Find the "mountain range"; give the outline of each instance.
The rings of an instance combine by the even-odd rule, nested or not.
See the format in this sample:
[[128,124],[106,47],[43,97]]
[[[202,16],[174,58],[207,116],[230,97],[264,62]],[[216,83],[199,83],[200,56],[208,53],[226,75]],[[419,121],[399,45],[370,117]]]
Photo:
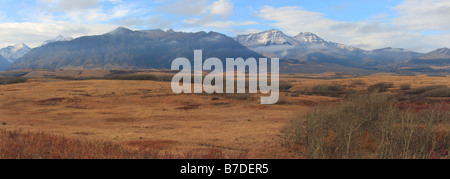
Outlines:
[[412,59],[420,59],[421,56],[427,55],[399,48],[386,48],[369,51],[354,47],[334,42],[326,41],[315,34],[310,32],[302,32],[295,36],[289,36],[278,30],[273,29],[267,31],[244,35],[238,35],[235,39],[239,42],[252,50],[269,57],[278,57],[287,61],[282,68],[287,72],[298,72],[302,71],[310,73],[317,73],[330,71],[339,72],[351,72],[358,73],[365,72],[370,73],[376,71],[384,71],[395,72],[394,64],[405,62]]
[[113,31],[102,35],[80,37],[75,39],[60,37],[47,41],[41,46],[33,49],[14,62],[9,68],[10,70],[17,69],[169,69],[173,60],[179,57],[185,57],[192,60],[194,50],[203,49],[203,58],[216,57],[222,60],[226,58],[273,57],[280,58],[280,71],[287,73],[308,73],[341,72],[353,74],[364,74],[380,72],[411,73],[440,73],[450,74],[450,49],[444,48],[425,54],[391,47],[369,51],[339,43],[327,41],[311,32],[302,32],[295,36],[289,36],[278,30],[274,29],[262,32],[238,36],[234,38],[215,32],[198,32],[194,33],[176,32],[171,29],[166,31],[158,29],[154,30],[135,31],[121,27]]
[[157,30],[135,31],[121,27],[113,31],[102,35],[81,37],[70,41],[61,41],[50,43],[34,49],[13,64],[9,69],[170,69],[173,60],[179,57],[185,57],[193,61],[194,50],[199,49],[203,49],[203,59],[214,57],[224,60],[229,57],[256,58],[262,58],[263,56],[248,49],[233,39],[225,35],[214,32],[203,32],[191,33]]

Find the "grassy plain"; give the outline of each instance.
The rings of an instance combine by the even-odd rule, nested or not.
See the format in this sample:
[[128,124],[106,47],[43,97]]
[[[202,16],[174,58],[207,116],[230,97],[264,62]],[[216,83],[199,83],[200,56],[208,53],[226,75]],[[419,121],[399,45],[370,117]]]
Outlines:
[[[410,76],[398,76],[391,74],[378,74],[370,76],[355,76],[332,73],[314,75],[310,74],[282,74],[280,80],[293,86],[281,93],[280,104],[274,105],[261,105],[258,97],[246,100],[242,100],[213,95],[182,94],[176,95],[171,90],[170,82],[159,81],[133,80],[92,79],[84,80],[60,79],[55,77],[67,76],[76,77],[100,77],[110,75],[111,71],[100,70],[92,71],[28,71],[22,77],[30,78],[25,82],[16,84],[0,85],[0,153],[13,145],[19,146],[18,152],[26,152],[30,155],[2,154],[0,158],[208,158],[248,158],[252,159],[279,158],[305,158],[303,154],[292,148],[285,147],[283,129],[294,119],[305,114],[317,105],[334,104],[348,94],[332,95],[309,93],[316,86],[325,84],[339,86],[342,91],[354,93],[366,92],[369,86],[382,82],[393,83],[393,87],[388,90],[388,94],[402,94],[401,84],[410,84],[411,89],[432,85],[450,85],[450,77]],[[45,155],[54,150],[50,144],[32,145],[26,141],[27,136],[35,140],[68,140],[58,144],[61,153],[81,144],[86,147],[84,154],[74,155],[65,154]],[[105,151],[105,145],[109,146],[106,151],[115,150],[109,155],[96,154],[91,150]],[[158,71],[142,71],[138,74],[167,74],[170,72]],[[45,149],[32,148],[25,150],[27,146],[41,147],[46,145]],[[441,101],[449,101],[448,98],[435,98]],[[40,150],[39,154],[34,155],[32,150]],[[446,132],[450,130],[447,125]]]

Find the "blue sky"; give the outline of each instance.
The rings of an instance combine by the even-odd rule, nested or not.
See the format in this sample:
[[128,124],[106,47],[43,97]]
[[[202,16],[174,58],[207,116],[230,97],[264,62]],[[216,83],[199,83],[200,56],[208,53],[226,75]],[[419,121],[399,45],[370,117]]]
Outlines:
[[39,46],[44,41],[60,35],[68,37],[103,34],[121,26],[139,30],[160,28],[165,29],[172,28],[177,31],[216,31],[231,36],[262,31],[270,29],[279,29],[290,35],[295,35],[301,32],[312,32],[327,40],[354,46],[369,50],[386,47],[395,47],[424,52],[430,51],[442,47],[450,47],[450,24],[447,19],[450,15],[450,1],[446,0],[278,0],[130,0],[11,0],[1,0],[0,5],[0,48],[9,45],[20,43],[25,43],[33,47]]

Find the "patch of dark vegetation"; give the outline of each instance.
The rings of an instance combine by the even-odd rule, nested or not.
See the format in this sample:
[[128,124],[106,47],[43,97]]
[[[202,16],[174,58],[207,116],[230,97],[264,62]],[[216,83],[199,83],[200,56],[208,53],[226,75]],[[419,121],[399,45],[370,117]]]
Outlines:
[[344,94],[344,89],[342,86],[338,85],[321,84],[315,86],[311,89],[311,93],[315,95],[328,96],[334,97],[338,97]]
[[73,99],[69,98],[52,98],[48,99],[39,101],[38,102],[39,105],[46,105],[53,106],[58,105],[65,102],[73,101]]
[[229,103],[223,102],[218,102],[214,103],[212,103],[210,104],[216,106],[229,105]]
[[401,90],[410,90],[411,88],[411,84],[401,84],[400,87]]
[[23,77],[29,73],[29,72],[13,71],[4,71],[6,72],[1,72],[0,77],[10,78],[15,77]]
[[310,89],[306,89],[294,91],[291,95],[291,97],[297,97],[301,94],[302,95],[316,95],[334,97],[340,97],[349,95],[355,93],[355,91],[349,90],[345,90],[347,89],[343,86],[334,84],[320,84],[315,86],[314,86]]
[[368,92],[377,92],[381,93],[383,92],[387,92],[389,89],[394,87],[394,84],[390,82],[382,82],[375,84],[368,87]]
[[436,74],[431,74],[426,76],[430,77],[448,77],[446,75]]
[[352,85],[355,86],[364,86],[368,84],[361,80],[354,80],[353,82],[352,80]]
[[12,84],[23,83],[27,82],[28,79],[27,78],[19,77],[3,77],[5,78],[0,78],[0,85],[7,85]]
[[87,132],[73,132],[73,134],[84,136],[96,135],[94,134],[96,133]]
[[184,106],[176,108],[176,109],[181,110],[191,110],[198,109],[200,105],[198,104],[188,104],[190,103],[184,105]]
[[293,86],[291,83],[285,82],[280,82],[279,87],[280,92],[288,92]]
[[138,121],[138,119],[132,118],[109,118],[104,120],[107,122],[114,123],[123,123],[134,122]]
[[82,81],[83,80],[96,80],[105,79],[107,78],[101,77],[81,77],[65,76],[49,76],[47,77],[52,78],[64,80]]
[[445,88],[449,88],[445,85],[429,85],[431,86],[426,86],[415,88],[412,89],[406,92],[406,94],[422,94],[426,92],[438,89]]
[[422,94],[425,97],[450,97],[450,88],[446,87],[444,88],[439,88],[427,91]]
[[288,99],[281,98],[281,100],[280,98],[276,104],[279,105],[293,105],[298,104],[296,102],[287,100]]
[[129,70],[110,70],[110,74],[108,76],[124,75],[137,73],[137,71]]
[[126,75],[118,75],[105,77],[105,79],[118,80],[141,80],[158,81],[164,81],[168,82],[172,81],[173,76],[171,75],[164,75],[146,74],[130,74]]
[[132,80],[147,81],[145,80],[152,81],[165,81],[169,82],[172,81],[173,75],[167,75],[147,74],[129,74],[125,73],[121,75],[116,75],[101,77],[81,77],[61,76],[56,76],[52,78],[67,80]]

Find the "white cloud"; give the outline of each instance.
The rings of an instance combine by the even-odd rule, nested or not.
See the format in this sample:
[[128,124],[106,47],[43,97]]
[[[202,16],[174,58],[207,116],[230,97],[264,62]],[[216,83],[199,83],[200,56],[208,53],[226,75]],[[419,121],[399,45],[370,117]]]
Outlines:
[[211,6],[209,6],[210,12],[210,14],[215,15],[222,16],[220,17],[226,18],[232,15],[233,13],[234,4],[233,3],[231,0],[219,0],[214,2],[213,2]]
[[65,19],[69,19],[72,21],[82,23],[80,22],[87,23],[91,23],[109,21],[115,19],[122,18],[128,16],[132,11],[131,7],[123,6],[117,6],[113,8],[108,10],[104,10],[102,7],[97,8],[83,9],[70,11],[65,14],[66,15],[61,18]]
[[96,35],[105,33],[109,32],[113,30],[118,27],[116,25],[96,24],[92,24],[88,25],[75,23],[61,22],[54,22],[50,23],[0,23],[0,37],[2,37],[0,40],[0,48],[10,45],[20,43],[25,43],[31,47],[35,47],[39,46],[46,40],[51,39],[59,35],[62,35],[66,37],[74,37],[74,38],[87,35]]
[[254,25],[260,24],[258,22],[254,21],[244,21],[240,22],[230,21],[217,21],[203,20],[196,18],[192,18],[194,19],[188,19],[183,21],[183,23],[188,24],[192,26],[212,27],[215,28],[227,28],[239,26]]
[[450,23],[448,22],[450,15],[450,1],[446,0],[405,0],[395,7],[394,6],[394,10],[398,11],[399,16],[392,21],[393,24],[403,26],[403,27],[411,30],[438,31],[450,31]]
[[203,26],[208,27],[225,28],[227,28],[239,26],[255,25],[259,24],[258,22],[254,21],[244,21],[240,22],[230,21],[213,21],[215,22],[210,22],[203,25]]
[[258,16],[265,20],[273,21],[272,25],[276,27],[281,28],[288,34],[293,35],[297,35],[299,32],[304,31],[314,32],[323,31],[327,27],[338,24],[338,22],[324,18],[324,14],[315,12],[308,11],[304,10],[299,7],[285,7],[275,8],[270,6],[266,6],[260,10]]
[[[327,40],[354,46],[369,50],[391,46],[396,47],[425,52],[450,45],[447,39],[437,37],[448,37],[448,34],[432,35],[426,35],[421,32],[434,30],[445,31],[450,31],[450,24],[447,17],[450,17],[450,2],[433,0],[433,2],[414,0],[406,0],[393,9],[399,10],[399,16],[393,19],[382,19],[382,22],[370,17],[367,21],[352,22],[338,21],[326,18],[324,14],[304,10],[300,7],[277,7],[265,6],[257,13],[259,17],[271,25],[284,31],[290,35],[295,35],[301,32],[313,32]],[[379,14],[372,17],[379,18],[387,18],[388,16]],[[430,3],[430,5],[425,5],[424,3]]]
[[58,10],[62,10],[64,11],[69,10],[74,10],[90,8],[95,7],[98,3],[102,1],[103,0],[60,0],[55,2],[57,3],[56,7]]
[[[188,30],[191,27],[196,26],[195,29],[203,28],[210,29],[216,29],[214,30],[226,28],[225,30],[229,31],[229,28],[234,28],[240,26],[257,25],[261,23],[254,21],[239,21],[225,20],[233,15],[234,3],[230,0],[218,0],[213,2],[209,5],[203,7],[199,12],[202,12],[201,16],[198,17],[188,18],[182,21],[186,25]],[[200,8],[202,7],[197,7]]]
[[[137,8],[132,4],[124,5],[121,0],[40,0],[40,8],[32,8],[30,13],[29,11],[24,12],[24,14],[34,21],[44,22],[59,21],[65,21],[90,24],[93,23],[99,23],[129,16],[135,12]],[[109,2],[113,5],[107,6],[101,3],[103,2]]]

